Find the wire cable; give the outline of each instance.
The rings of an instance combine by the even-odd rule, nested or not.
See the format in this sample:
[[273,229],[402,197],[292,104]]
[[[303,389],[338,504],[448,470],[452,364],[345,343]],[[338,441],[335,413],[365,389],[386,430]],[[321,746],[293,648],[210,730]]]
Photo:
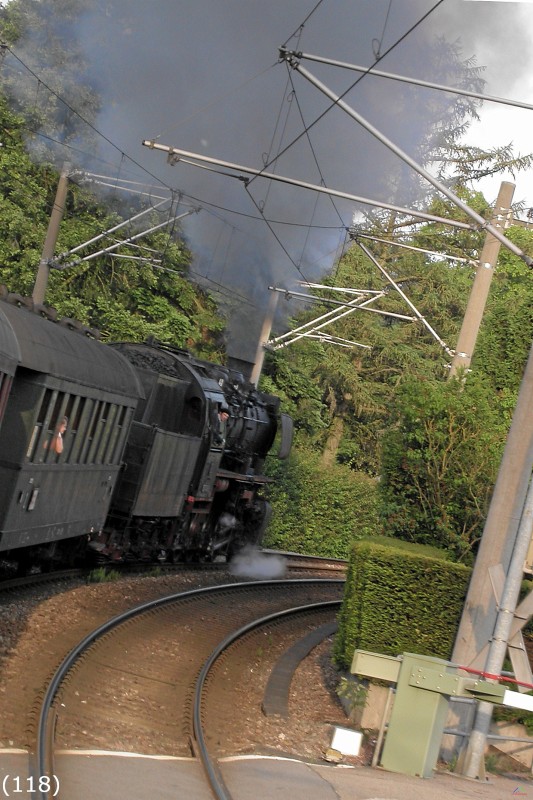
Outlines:
[[302,271],[300,267],[294,260],[286,248],[283,244],[271,225],[263,214],[263,213],[259,205],[249,190],[247,184],[245,184],[245,189],[252,202],[258,210],[270,231],[289,260],[304,280],[308,283],[308,280]]
[[381,58],[380,54],[380,50],[382,45],[392,5],[392,0],[389,0],[389,5],[387,10],[384,24],[382,32],[380,39],[373,39],[372,42],[373,54],[375,59],[378,60]]
[[[379,61],[389,54],[413,32],[418,27],[441,5],[446,1],[444,0],[439,0],[421,17],[390,47],[361,75],[340,95],[337,101],[332,103],[303,131],[270,162],[262,166],[265,171],[274,161],[278,159],[293,146],[315,126],[333,107],[337,105],[338,100],[342,99],[369,74]],[[286,63],[288,70],[290,66]]]
[[[17,55],[11,46],[5,45],[13,57],[38,81],[71,112],[75,115],[93,131],[116,150],[120,155],[125,157],[132,163],[159,183],[170,189],[167,185],[133,158],[127,154],[107,136],[103,133],[48,85]],[[58,143],[65,145],[62,141]]]
[[324,0],[318,0],[315,6],[308,14],[292,35],[287,39],[283,46],[286,46],[290,40],[297,36],[300,38],[305,25],[311,17],[316,11]]
[[[307,129],[306,132],[307,140],[317,169],[323,186],[327,187],[322,171],[318,162],[317,156]],[[292,74],[289,74],[292,88],[294,93],[294,97],[300,116],[304,129],[306,126],[303,114],[292,79]],[[333,197],[329,194],[329,198],[334,209],[341,222],[343,222],[342,217],[336,205]]]

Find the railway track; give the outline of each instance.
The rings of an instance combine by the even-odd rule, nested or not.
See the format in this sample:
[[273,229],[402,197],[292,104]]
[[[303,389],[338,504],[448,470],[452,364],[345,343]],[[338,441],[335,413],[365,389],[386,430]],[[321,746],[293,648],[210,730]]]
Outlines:
[[[181,593],[150,602],[113,618],[87,636],[67,657],[53,677],[44,696],[38,726],[36,775],[56,775],[52,754],[56,748],[92,748],[173,755],[191,755],[191,750],[205,759],[207,774],[215,769],[221,728],[227,741],[228,707],[221,703],[221,696],[228,698],[237,730],[243,727],[235,715],[236,703],[245,715],[243,698],[266,679],[269,667],[290,640],[302,635],[302,630],[316,625],[316,609],[298,610],[298,621],[291,621],[286,609],[318,602],[331,604],[319,613],[332,619],[342,596],[343,580],[301,579],[288,581],[266,581],[225,585]],[[258,660],[263,665],[262,678],[256,672]]]
[[[255,740],[250,741],[250,720],[257,717],[257,701],[249,687],[251,666],[257,661],[255,655],[259,649],[262,653],[265,642],[276,641],[275,652],[291,643],[294,650],[304,631],[309,630],[313,643],[332,630],[332,620],[341,602],[337,600],[310,604],[277,612],[255,620],[232,633],[216,647],[204,665],[196,684],[193,714],[193,737],[194,749],[201,760],[209,783],[217,800],[231,800],[231,793],[227,786],[218,761],[223,756],[232,754],[239,746],[234,743],[228,748],[225,734],[228,717],[232,714],[234,723],[243,731],[241,750],[252,750]],[[278,676],[272,675],[276,680],[268,682],[267,686],[278,683],[271,692],[276,699],[286,694],[287,706],[290,681],[284,667]],[[269,653],[266,667],[269,672],[273,666],[273,654]],[[275,713],[279,713],[282,702],[275,705]],[[312,638],[319,625],[319,636]],[[302,656],[307,650],[305,643],[301,651]]]
[[[269,559],[280,559],[280,565],[277,571],[280,576],[286,571],[305,572],[332,572],[345,574],[348,562],[344,560],[265,549],[256,553],[252,556],[240,556],[235,562],[233,574],[251,577],[260,576],[262,565],[267,564]],[[148,564],[144,562],[132,562],[101,565],[102,575],[116,573],[120,575],[169,574],[189,571],[204,572],[222,572],[228,570],[228,565],[225,561],[215,562],[164,564]],[[5,592],[15,592],[19,589],[43,586],[51,583],[84,580],[92,580],[92,575],[95,571],[88,568],[72,568],[21,576],[0,578],[0,595]]]

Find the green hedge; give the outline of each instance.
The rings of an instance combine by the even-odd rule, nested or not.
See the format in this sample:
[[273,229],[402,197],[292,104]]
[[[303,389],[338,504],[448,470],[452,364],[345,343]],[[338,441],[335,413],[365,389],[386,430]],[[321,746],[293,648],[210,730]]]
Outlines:
[[319,453],[310,453],[294,448],[288,463],[270,460],[267,473],[276,480],[270,489],[270,498],[273,508],[273,516],[263,544],[268,547],[328,557],[348,558],[353,542],[373,535],[380,527],[377,509],[378,501],[377,482],[363,473],[358,473],[343,465],[334,464],[326,470],[322,465]]
[[394,656],[407,652],[430,655],[446,659],[450,658],[455,635],[462,611],[472,569],[446,560],[446,555],[433,548],[380,537],[372,541],[366,540],[354,544],[350,557],[344,597],[339,616],[339,627],[335,642],[334,655],[337,666],[349,670],[355,649],[362,649]]

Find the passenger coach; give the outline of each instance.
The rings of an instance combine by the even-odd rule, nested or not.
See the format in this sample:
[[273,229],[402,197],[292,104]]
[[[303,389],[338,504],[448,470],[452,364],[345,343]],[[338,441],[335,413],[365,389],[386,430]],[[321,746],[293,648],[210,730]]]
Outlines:
[[10,296],[11,302],[0,302],[0,337],[3,355],[0,365],[0,550],[16,556],[19,548],[24,548],[24,560],[54,558],[65,540],[99,531],[103,527],[119,470],[126,439],[136,405],[144,393],[133,368],[119,353],[92,338],[89,330],[72,321],[64,320],[54,324],[31,310],[22,311],[15,297]]

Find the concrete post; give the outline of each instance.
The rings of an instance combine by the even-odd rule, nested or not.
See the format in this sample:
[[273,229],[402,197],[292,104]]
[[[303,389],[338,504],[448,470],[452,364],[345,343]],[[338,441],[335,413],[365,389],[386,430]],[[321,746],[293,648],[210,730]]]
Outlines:
[[[460,369],[468,369],[472,358],[488,295],[501,244],[491,233],[487,233],[463,322],[458,340],[455,354],[452,361],[449,377],[455,377]],[[510,209],[514,191],[514,184],[507,182],[503,182],[500,187],[491,222],[495,228],[504,229],[508,224],[510,217]]]
[[53,207],[39,265],[32,295],[34,303],[39,304],[44,304],[49,274],[49,262],[52,258],[54,254],[60,224],[63,217],[68,185],[68,178],[70,170],[70,164],[65,162],[60,176]]
[[251,376],[251,382],[257,387],[261,373],[264,360],[265,350],[264,346],[269,338],[278,301],[279,294],[274,291],[271,295],[266,314],[261,330],[258,343],[254,365]]

